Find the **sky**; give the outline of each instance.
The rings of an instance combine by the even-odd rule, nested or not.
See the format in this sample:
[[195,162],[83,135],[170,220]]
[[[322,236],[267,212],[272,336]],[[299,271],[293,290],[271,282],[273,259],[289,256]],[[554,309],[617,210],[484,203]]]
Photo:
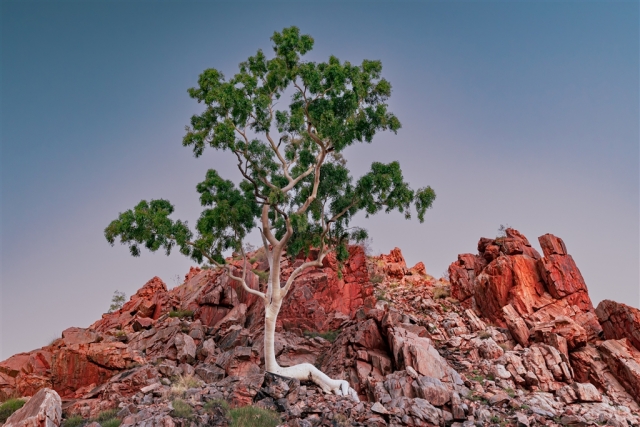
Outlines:
[[201,212],[195,186],[212,167],[228,179],[238,180],[231,157],[208,149],[198,160],[180,144],[190,117],[202,108],[186,94],[203,70],[214,67],[231,77],[240,62],[260,49],[271,55],[270,35],[294,24],[316,41],[306,60],[325,61],[332,54],[356,64],[365,59],[379,59],[394,90],[388,104],[403,124],[398,134],[378,134],[371,145],[353,145],[344,154],[356,178],[367,170],[372,161],[399,160],[412,187],[433,186],[438,196],[423,225],[390,213],[356,221],[370,231],[372,252],[386,252],[400,246],[410,266],[422,260],[429,273],[439,278],[460,253],[475,253],[479,237],[496,237],[500,224],[508,224],[525,234],[538,250],[537,237],[548,232],[561,237],[582,272],[594,303],[607,298],[640,307],[639,40],[639,2],[481,1],[466,2],[404,1],[237,1],[233,2],[153,1],[4,1],[0,2],[1,65],[1,214],[0,359],[46,345],[70,326],[87,327],[105,312],[116,289],[130,295],[155,275],[161,277],[170,288],[180,283],[192,262],[178,254],[146,253],[134,259],[123,245],[109,246],[102,232],[109,222],[143,199],[166,198],[176,206],[175,217],[194,223]]

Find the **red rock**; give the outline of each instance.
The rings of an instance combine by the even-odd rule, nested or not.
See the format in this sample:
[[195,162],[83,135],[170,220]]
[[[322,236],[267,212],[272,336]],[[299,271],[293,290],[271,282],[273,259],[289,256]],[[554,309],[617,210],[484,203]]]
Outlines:
[[609,300],[602,300],[596,309],[596,313],[601,324],[606,338],[609,339],[620,339],[627,338],[636,349],[640,350],[640,310],[627,305]]
[[176,301],[167,290],[165,283],[159,277],[154,277],[149,281],[126,303],[125,303],[121,309],[111,313],[107,313],[103,314],[102,319],[91,325],[89,329],[99,332],[106,332],[116,328],[121,329],[132,324],[135,318],[143,318],[148,317],[155,320],[163,314],[171,310]]
[[551,234],[546,234],[538,238],[545,257],[555,254],[560,255],[567,255],[566,247],[562,239],[555,236]]
[[78,327],[73,327],[67,329],[62,332],[62,338],[66,346],[70,346],[76,344],[88,344],[96,342],[103,339],[100,335],[93,331],[89,329],[77,328]]
[[541,272],[544,276],[548,291],[554,298],[559,299],[579,291],[586,291],[586,285],[582,276],[573,259],[570,255],[561,255],[551,254],[541,259],[540,264]]
[[606,363],[611,371],[625,388],[630,395],[635,397],[636,402],[640,404],[640,394],[637,393],[640,388],[640,351],[634,348],[626,338],[619,340],[608,340],[601,343],[598,347]]
[[403,369],[409,366],[413,368],[421,375],[432,377],[444,382],[457,383],[461,382],[459,375],[448,364],[433,346],[432,341],[428,338],[424,337],[420,337],[400,327],[395,327],[388,332],[390,349],[398,369]]
[[55,391],[48,388],[43,388],[38,392],[20,409],[12,414],[6,421],[4,427],[56,427],[60,425],[62,420],[62,412],[60,396]]
[[[373,306],[375,302],[373,295],[373,288],[369,281],[369,275],[366,265],[366,259],[363,249],[359,246],[350,246],[349,251],[349,258],[345,261],[341,271],[342,279],[338,274],[336,265],[335,269],[330,266],[321,268],[311,269],[296,279],[293,286],[283,303],[278,319],[278,323],[287,330],[295,329],[314,331],[337,330],[345,320],[353,317],[358,309],[365,305]],[[283,270],[283,280],[292,272]],[[394,259],[399,255],[395,254]]]
[[592,383],[602,390],[606,390],[608,396],[612,399],[615,404],[626,406],[635,411],[640,411],[640,406],[635,401],[631,394],[628,393],[618,379],[614,376],[599,350],[593,344],[590,344],[575,351],[570,354],[571,364],[575,374],[576,381],[583,383]]
[[[525,342],[526,330],[538,324],[540,330],[562,336],[567,342],[569,350],[582,346],[589,339],[596,340],[602,330],[597,320],[582,276],[571,256],[566,253],[566,248],[561,239],[549,234],[539,237],[546,257],[542,258],[530,245],[528,240],[515,229],[506,229],[507,236],[495,239],[481,238],[478,244],[479,255],[463,254],[449,268],[452,296],[462,302],[465,307],[476,307],[481,315],[498,326],[509,325],[512,335],[521,344]],[[570,318],[571,322],[542,325],[553,321],[557,317]],[[502,308],[508,305],[514,308],[505,313]],[[519,316],[526,324],[527,328],[517,321]],[[556,344],[562,349],[562,343],[556,340]]]
[[506,306],[502,307],[503,315],[508,328],[511,334],[518,343],[524,347],[527,347],[529,343],[529,330],[526,325],[524,321],[511,305],[507,304]]
[[512,228],[506,228],[505,231],[506,236],[510,238],[516,239],[522,242],[523,245],[526,246],[530,247],[531,246],[527,238],[517,230]]
[[413,274],[423,275],[427,275],[426,268],[423,262],[418,262],[415,266],[408,270]]

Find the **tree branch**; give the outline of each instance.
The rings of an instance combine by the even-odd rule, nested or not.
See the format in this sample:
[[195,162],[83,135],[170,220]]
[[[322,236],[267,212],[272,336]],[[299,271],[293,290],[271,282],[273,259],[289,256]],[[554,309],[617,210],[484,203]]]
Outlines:
[[247,285],[246,280],[247,261],[243,246],[241,241],[240,246],[243,262],[243,272],[242,277],[238,277],[231,274],[232,266],[228,264],[224,264],[227,271],[227,276],[231,279],[237,281],[242,284],[244,290],[249,293],[260,297],[265,303],[269,303],[265,294],[257,290],[252,289]]

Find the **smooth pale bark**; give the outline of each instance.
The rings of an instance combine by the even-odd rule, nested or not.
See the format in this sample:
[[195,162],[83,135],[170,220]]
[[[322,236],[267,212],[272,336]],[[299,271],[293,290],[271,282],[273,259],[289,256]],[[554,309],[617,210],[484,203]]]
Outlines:
[[308,363],[304,363],[288,367],[281,367],[278,363],[275,356],[275,330],[277,317],[281,307],[283,298],[293,282],[293,278],[288,279],[286,287],[273,286],[273,282],[279,284],[280,268],[280,263],[274,261],[271,265],[275,265],[271,272],[269,281],[267,294],[270,298],[264,297],[265,307],[265,330],[264,345],[265,371],[279,375],[305,381],[311,381],[318,385],[326,393],[332,392],[337,395],[349,396],[356,401],[360,401],[356,392],[347,381],[332,379],[313,365]]

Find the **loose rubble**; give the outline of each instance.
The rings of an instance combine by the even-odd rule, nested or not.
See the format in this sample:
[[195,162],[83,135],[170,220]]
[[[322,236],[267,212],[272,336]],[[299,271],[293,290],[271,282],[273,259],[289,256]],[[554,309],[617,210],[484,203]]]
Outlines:
[[[51,345],[0,362],[0,396],[34,396],[23,410],[43,393],[59,393],[61,414],[93,419],[106,410],[116,410],[122,426],[225,426],[230,424],[220,401],[234,408],[251,405],[278,412],[284,426],[480,426],[587,425],[640,426],[640,310],[607,300],[594,309],[585,282],[562,240],[550,234],[539,237],[542,257],[518,231],[507,228],[505,237],[479,240],[477,255],[463,254],[449,267],[449,280],[430,276],[421,262],[410,269],[397,247],[389,255],[367,256],[361,247],[351,246],[349,259],[343,263],[328,255],[322,268],[311,269],[299,277],[283,307],[276,328],[276,355],[282,367],[311,362],[333,378],[347,379],[361,400],[325,394],[314,384],[263,372],[263,307],[255,298],[217,271],[192,267],[183,284],[171,290],[157,277],[149,281],[119,311],[108,313],[88,328],[69,328]],[[268,265],[260,250],[249,254],[248,286],[262,290]],[[308,257],[282,260],[284,279]],[[47,425],[60,425],[60,412],[46,412]],[[179,406],[185,404],[193,416],[182,418]],[[239,272],[243,262],[230,259]]]

